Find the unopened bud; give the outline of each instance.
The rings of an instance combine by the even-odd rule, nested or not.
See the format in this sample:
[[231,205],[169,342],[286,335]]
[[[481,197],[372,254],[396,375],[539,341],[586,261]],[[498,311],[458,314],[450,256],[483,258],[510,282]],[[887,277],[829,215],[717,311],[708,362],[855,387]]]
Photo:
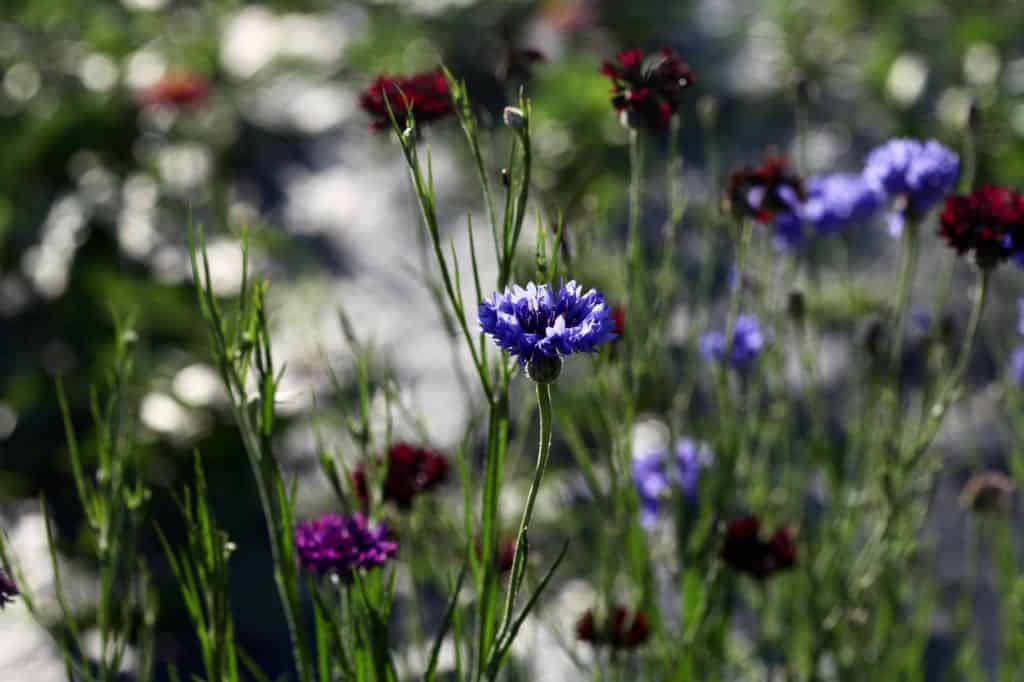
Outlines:
[[530,379],[541,384],[548,384],[554,382],[560,374],[562,366],[562,359],[558,356],[537,355],[532,360],[527,363],[526,372]]
[[789,292],[787,299],[787,312],[790,318],[798,324],[803,322],[806,314],[806,302],[804,294],[800,290],[794,289]]
[[525,130],[527,122],[526,117],[523,111],[517,107],[507,106],[503,112],[503,118],[505,125],[514,130],[519,131]]

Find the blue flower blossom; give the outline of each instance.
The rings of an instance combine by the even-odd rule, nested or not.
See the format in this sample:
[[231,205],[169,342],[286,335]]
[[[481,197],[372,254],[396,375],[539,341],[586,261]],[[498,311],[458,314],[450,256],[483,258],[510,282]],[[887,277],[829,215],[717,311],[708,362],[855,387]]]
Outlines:
[[672,476],[668,467],[668,453],[663,449],[656,449],[634,457],[632,467],[633,480],[640,500],[641,524],[645,529],[651,529],[657,521],[663,504],[671,495],[672,489],[676,488],[681,492],[683,501],[690,507],[695,507],[698,501],[699,483],[702,470],[712,463],[713,456],[708,445],[683,437],[677,442],[675,451],[676,477]]
[[[757,359],[767,342],[767,338],[758,318],[751,314],[739,314],[736,320],[731,351],[728,358],[728,363],[738,370],[746,369]],[[724,333],[718,330],[711,330],[702,335],[700,339],[700,351],[705,358],[710,361],[721,361],[726,359],[727,344]]]
[[1011,368],[1010,366],[1011,376],[1018,385],[1024,385],[1024,345],[1020,345],[1014,350],[1011,357]]
[[372,525],[364,515],[359,513],[343,516],[333,513],[328,513],[316,519],[298,524],[293,531],[296,553],[301,564],[308,570],[322,574],[333,573],[346,582],[351,580],[353,572],[360,569],[370,569],[382,566],[397,554],[398,542],[391,538],[386,524]]
[[882,196],[862,175],[844,173],[812,177],[808,183],[807,198],[802,207],[802,216],[820,235],[838,232],[858,222],[870,219],[881,206]]
[[954,190],[959,178],[960,162],[958,155],[935,140],[922,142],[910,139],[894,139],[873,150],[867,157],[863,175],[868,184],[889,199],[904,201],[903,209],[893,213],[889,220],[890,231],[896,234],[900,233],[904,217],[919,217]]
[[549,285],[529,283],[525,288],[515,285],[501,293],[497,292],[479,305],[480,330],[492,337],[496,344],[511,355],[518,357],[520,364],[524,365],[540,358],[554,358],[573,354],[595,352],[598,346],[615,338],[615,323],[602,294],[593,289],[586,292],[573,280],[555,292]]

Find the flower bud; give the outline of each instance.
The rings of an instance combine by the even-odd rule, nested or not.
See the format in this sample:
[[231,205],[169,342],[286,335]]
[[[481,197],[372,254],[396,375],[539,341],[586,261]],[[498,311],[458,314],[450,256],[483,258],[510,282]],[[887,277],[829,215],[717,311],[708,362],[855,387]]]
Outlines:
[[562,359],[558,356],[537,355],[527,363],[526,372],[530,379],[541,384],[549,384],[554,382],[560,374],[562,366]]
[[794,289],[789,292],[787,299],[787,313],[793,322],[800,324],[804,321],[806,314],[806,303],[804,294],[799,289]]
[[507,106],[503,112],[503,118],[505,125],[514,130],[519,131],[525,131],[527,123],[526,117],[523,111],[517,107]]

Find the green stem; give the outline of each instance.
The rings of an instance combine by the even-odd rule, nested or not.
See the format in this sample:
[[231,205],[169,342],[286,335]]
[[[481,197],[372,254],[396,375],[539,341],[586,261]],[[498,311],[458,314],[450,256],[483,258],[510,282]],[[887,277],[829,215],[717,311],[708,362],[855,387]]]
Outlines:
[[891,345],[890,368],[895,377],[895,381],[899,384],[899,373],[903,344],[904,331],[912,286],[915,273],[919,250],[919,221],[908,219],[903,228],[903,246],[901,271],[896,313],[896,323]]

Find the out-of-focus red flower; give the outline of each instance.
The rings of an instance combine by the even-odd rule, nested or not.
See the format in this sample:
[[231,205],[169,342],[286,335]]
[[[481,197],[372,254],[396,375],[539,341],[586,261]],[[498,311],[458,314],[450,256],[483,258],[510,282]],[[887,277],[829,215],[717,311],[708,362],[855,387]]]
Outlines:
[[198,108],[208,101],[210,90],[210,86],[207,80],[201,76],[185,69],[173,69],[166,72],[160,80],[143,90],[139,95],[139,100],[142,105],[148,107],[159,107],[183,110]]
[[753,514],[733,520],[728,526],[725,541],[720,552],[721,558],[735,570],[749,574],[759,579],[763,579],[783,570],[791,568],[796,562],[796,549],[792,532],[789,528],[778,529],[767,541],[762,540],[760,533],[760,520]]
[[[516,536],[512,535],[507,535],[500,538],[493,558],[499,574],[504,574],[511,570],[514,560],[516,545]],[[479,538],[475,542],[476,557],[479,558],[482,551],[482,544]]]
[[952,248],[962,255],[973,251],[978,267],[989,268],[1003,262],[1016,252],[1024,251],[1024,195],[1008,188],[986,185],[976,190],[971,194],[947,197],[940,219],[938,234]]
[[611,311],[611,316],[615,325],[614,332],[619,338],[625,333],[626,327],[626,311],[624,307],[616,304]]
[[576,635],[579,640],[595,646],[607,646],[617,649],[627,649],[634,648],[644,643],[649,637],[651,628],[647,616],[639,609],[631,613],[625,606],[617,605],[601,620],[589,608],[576,622]]
[[417,123],[423,125],[431,123],[453,112],[454,107],[448,82],[443,72],[439,69],[435,71],[407,76],[378,76],[369,87],[360,97],[360,105],[373,119],[370,125],[371,130],[378,132],[390,129],[391,125],[388,109],[388,102],[397,121],[403,123],[411,111]]
[[772,223],[777,213],[788,213],[798,211],[799,203],[804,200],[805,194],[802,181],[799,176],[792,172],[786,159],[776,154],[769,154],[759,166],[744,166],[730,175],[727,187],[727,195],[732,211],[738,216],[748,216],[764,224]]
[[678,111],[682,104],[683,91],[695,82],[694,73],[675,50],[665,47],[655,54],[647,57],[641,49],[631,49],[618,53],[615,62],[604,61],[600,72],[613,81],[612,102],[628,126],[643,125],[654,129],[664,128],[668,125],[672,115]]
[[[387,459],[387,470],[383,484],[382,497],[385,501],[393,501],[399,508],[406,509],[410,508],[414,497],[439,485],[447,479],[449,464],[444,456],[434,451],[399,442],[389,448]],[[360,465],[350,474],[355,495],[366,505],[370,497],[364,468]]]

